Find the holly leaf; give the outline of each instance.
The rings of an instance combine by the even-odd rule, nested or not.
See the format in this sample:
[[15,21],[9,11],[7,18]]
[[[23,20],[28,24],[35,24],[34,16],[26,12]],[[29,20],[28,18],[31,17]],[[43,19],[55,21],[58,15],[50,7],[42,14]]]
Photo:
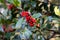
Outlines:
[[6,17],[8,13],[7,14],[8,10],[9,9],[4,9],[3,13],[2,14]]
[[13,4],[16,6],[20,7],[21,3],[21,0],[13,0]]
[[13,3],[13,0],[6,0],[10,3]]
[[34,19],[35,18],[39,18],[41,15],[42,17],[41,13],[35,13],[37,14],[33,14]]
[[10,39],[11,33],[6,33],[5,36],[8,40]]
[[33,0],[31,4],[33,6],[31,7],[36,7],[36,4]]
[[21,0],[7,0],[8,2],[14,4],[15,6],[20,7],[21,5]]
[[38,40],[45,40],[43,36],[42,35],[38,35]]
[[24,18],[21,18],[17,21],[15,29],[16,28],[17,29],[21,28],[23,21],[24,23]]
[[1,4],[5,7],[6,7],[6,3],[5,0],[0,0],[0,6]]

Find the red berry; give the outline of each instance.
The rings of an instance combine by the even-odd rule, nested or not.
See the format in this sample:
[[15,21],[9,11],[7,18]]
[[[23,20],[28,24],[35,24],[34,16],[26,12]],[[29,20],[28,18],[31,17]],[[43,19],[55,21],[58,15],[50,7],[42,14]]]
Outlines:
[[6,25],[2,25],[3,30],[5,30],[6,29]]
[[32,28],[34,25],[33,23],[29,23],[29,24]]
[[31,18],[31,16],[27,16],[29,17],[26,17],[26,22],[29,22]]
[[22,16],[24,17],[29,16],[29,12],[25,11],[22,11],[21,13],[21,17]]
[[29,23],[30,26],[34,26],[34,25],[36,22],[36,20],[30,16],[26,17],[26,22]]
[[13,4],[9,4],[11,5],[8,5],[8,9],[10,10],[15,7]]
[[33,23],[37,23],[36,22],[35,18],[33,18],[31,19]]
[[37,24],[36,27],[40,27],[40,24]]

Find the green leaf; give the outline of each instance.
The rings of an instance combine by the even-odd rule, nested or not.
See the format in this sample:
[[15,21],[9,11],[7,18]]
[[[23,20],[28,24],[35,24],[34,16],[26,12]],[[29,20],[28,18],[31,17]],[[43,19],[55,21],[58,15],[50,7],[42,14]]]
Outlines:
[[40,18],[38,17],[43,16],[39,13],[35,13],[37,14],[33,14],[34,19],[35,18]]
[[3,1],[4,0],[0,0],[1,4]]
[[8,13],[7,14],[8,10],[9,9],[4,9],[3,14],[2,12],[3,16],[5,16],[6,17]]
[[18,0],[13,0],[13,4],[16,6],[20,7],[21,3],[21,0],[20,1]]
[[17,21],[15,29],[16,28],[17,29],[21,28],[23,21],[24,23],[24,18],[21,18]]
[[0,0],[0,5],[1,3],[4,7],[5,8],[6,8],[6,4],[5,0]]
[[10,39],[11,33],[6,33],[5,36],[7,39]]
[[6,0],[10,3],[13,3],[13,0]]
[[21,0],[8,0],[9,3],[13,3],[15,6],[20,7],[21,5]]
[[42,35],[38,35],[38,39],[40,40],[44,40],[44,37]]

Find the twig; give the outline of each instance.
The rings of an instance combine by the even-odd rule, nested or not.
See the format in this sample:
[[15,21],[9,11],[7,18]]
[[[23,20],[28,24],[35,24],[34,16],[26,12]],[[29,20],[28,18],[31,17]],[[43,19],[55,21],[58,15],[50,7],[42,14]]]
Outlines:
[[46,40],[48,40],[52,38],[57,34],[60,34],[60,32],[58,31],[53,30],[45,29],[46,30],[53,32],[53,36],[52,34],[51,37],[48,38],[48,36]]

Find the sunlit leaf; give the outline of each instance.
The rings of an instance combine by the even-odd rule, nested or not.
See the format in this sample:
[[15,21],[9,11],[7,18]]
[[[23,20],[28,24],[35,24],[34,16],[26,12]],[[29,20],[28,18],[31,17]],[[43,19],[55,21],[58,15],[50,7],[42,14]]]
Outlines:
[[13,4],[16,6],[20,7],[21,5],[21,0],[20,1],[18,0],[13,0]]
[[15,6],[20,7],[21,5],[21,0],[7,0],[8,2],[14,4]]

